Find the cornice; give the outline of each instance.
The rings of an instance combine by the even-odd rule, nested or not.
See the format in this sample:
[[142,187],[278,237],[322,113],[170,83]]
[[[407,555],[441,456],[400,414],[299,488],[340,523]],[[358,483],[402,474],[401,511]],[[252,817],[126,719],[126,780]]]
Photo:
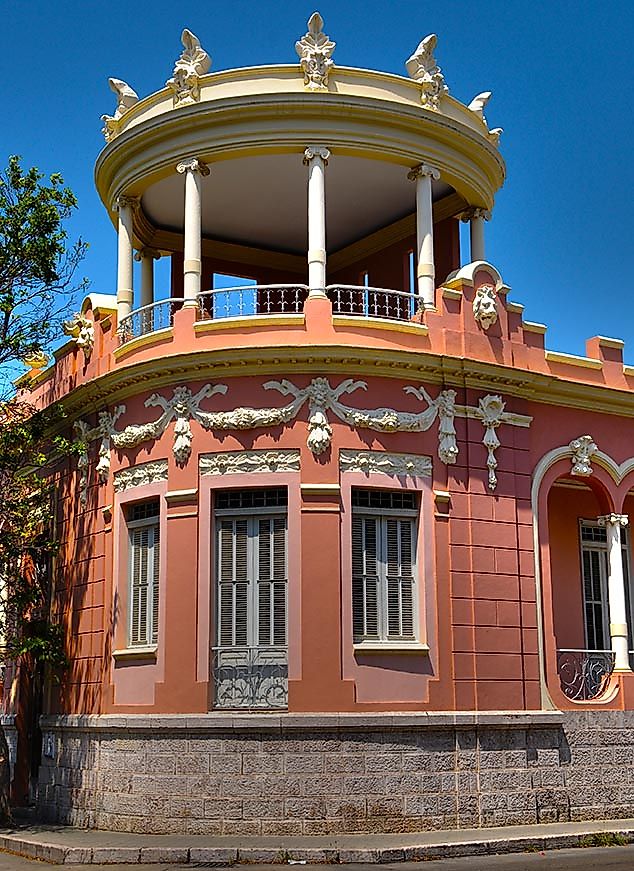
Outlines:
[[464,358],[453,358],[424,352],[328,345],[229,349],[197,351],[121,366],[75,389],[60,400],[70,418],[88,414],[124,400],[141,392],[179,383],[242,376],[303,374],[312,375],[323,373],[418,379],[424,383],[486,391],[496,391],[531,402],[628,417],[634,416],[634,393],[620,389],[569,381],[547,374],[530,372]]
[[174,172],[174,159],[185,153],[196,153],[206,162],[261,153],[303,152],[307,136],[314,138],[317,133],[338,153],[399,162],[410,167],[424,153],[426,158],[440,168],[446,181],[462,193],[465,198],[491,208],[495,192],[504,181],[504,163],[498,152],[479,132],[453,117],[425,111],[420,107],[396,101],[336,93],[320,94],[276,94],[272,93],[209,100],[151,117],[122,132],[99,155],[95,172],[97,189],[115,222],[114,201],[121,191],[138,196],[152,183]]

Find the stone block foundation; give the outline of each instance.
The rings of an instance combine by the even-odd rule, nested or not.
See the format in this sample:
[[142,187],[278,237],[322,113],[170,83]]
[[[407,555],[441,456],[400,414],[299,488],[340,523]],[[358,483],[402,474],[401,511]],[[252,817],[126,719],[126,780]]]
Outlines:
[[145,833],[296,835],[416,831],[634,817],[634,711],[547,712],[336,715],[278,715],[70,716],[44,717],[38,805],[43,820],[92,828]]

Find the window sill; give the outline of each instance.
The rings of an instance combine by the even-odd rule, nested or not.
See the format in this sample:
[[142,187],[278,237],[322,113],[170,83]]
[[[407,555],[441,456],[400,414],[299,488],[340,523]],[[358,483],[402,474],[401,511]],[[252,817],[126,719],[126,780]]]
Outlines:
[[355,654],[387,655],[394,654],[419,655],[428,655],[430,650],[429,645],[416,642],[404,642],[386,641],[384,642],[365,642],[354,644],[353,649]]
[[112,656],[116,661],[137,660],[156,660],[158,647],[155,644],[150,646],[145,646],[129,647],[112,651]]

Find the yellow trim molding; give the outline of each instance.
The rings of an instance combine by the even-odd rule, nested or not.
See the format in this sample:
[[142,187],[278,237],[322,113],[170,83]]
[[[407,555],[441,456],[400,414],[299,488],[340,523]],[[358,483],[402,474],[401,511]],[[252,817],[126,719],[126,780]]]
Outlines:
[[545,355],[546,361],[559,364],[577,366],[582,368],[595,369],[595,370],[602,369],[603,364],[602,361],[580,356],[565,353],[546,350]]

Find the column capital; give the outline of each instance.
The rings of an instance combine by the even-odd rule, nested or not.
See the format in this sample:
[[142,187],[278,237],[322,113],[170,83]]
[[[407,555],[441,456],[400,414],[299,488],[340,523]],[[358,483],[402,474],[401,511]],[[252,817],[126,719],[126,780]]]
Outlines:
[[412,181],[416,180],[419,178],[429,177],[433,180],[439,180],[440,176],[440,171],[436,168],[424,163],[421,163],[411,169],[408,173],[407,178]]
[[117,210],[121,210],[123,208],[128,208],[135,209],[139,207],[140,203],[140,196],[124,195],[120,195],[116,200],[115,205]]
[[321,158],[326,165],[331,155],[330,151],[326,146],[318,145],[311,145],[306,147],[303,156],[303,163],[307,165],[311,161],[317,157]]
[[628,524],[629,520],[627,515],[612,513],[597,517],[598,525],[605,527],[609,524],[614,525],[618,525],[625,528]]
[[161,259],[161,252],[156,249],[146,247],[136,251],[134,255],[134,259],[139,262],[145,258],[150,258],[156,260]]
[[471,221],[473,219],[482,219],[488,221],[491,219],[491,211],[481,207],[471,207],[463,212],[460,217],[461,221],[466,223]]
[[204,176],[208,176],[210,173],[209,167],[197,157],[191,157],[185,159],[177,164],[176,170],[179,174],[183,174],[187,172],[197,172]]

